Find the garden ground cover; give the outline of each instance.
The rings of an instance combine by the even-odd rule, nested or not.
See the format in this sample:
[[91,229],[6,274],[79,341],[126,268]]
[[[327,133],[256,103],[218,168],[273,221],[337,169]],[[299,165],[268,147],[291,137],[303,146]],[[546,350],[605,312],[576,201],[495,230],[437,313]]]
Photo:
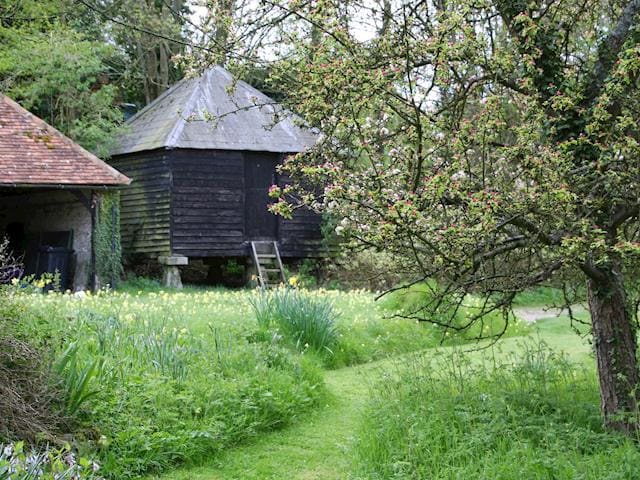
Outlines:
[[[323,370],[333,370],[419,350],[448,338],[445,333],[425,323],[387,318],[393,311],[374,302],[372,293],[328,291],[299,292],[304,298],[333,304],[338,338],[330,353],[312,351],[306,343],[287,336],[276,323],[258,324],[251,305],[258,292],[188,288],[180,292],[168,292],[149,284],[130,284],[120,291],[78,295],[32,292],[18,287],[13,296],[5,297],[19,304],[19,320],[12,323],[23,337],[46,349],[63,388],[64,414],[68,419],[67,426],[77,441],[82,453],[101,462],[103,475],[109,478],[132,478],[218,455],[226,450],[261,437],[266,433],[293,425],[302,425],[309,415],[322,415],[321,405],[334,405],[323,378]],[[287,297],[305,309],[311,304]]]
[[[64,332],[57,352],[78,350],[78,364],[64,370],[68,380],[70,371],[84,372],[96,362],[100,373],[90,380],[89,399],[74,406],[76,427],[89,453],[103,464],[103,471],[109,478],[125,478],[148,474],[169,480],[231,478],[246,479],[291,478],[410,478],[413,467],[432,471],[425,459],[410,452],[434,447],[422,443],[429,434],[414,438],[402,434],[394,438],[394,429],[411,411],[426,408],[414,395],[426,398],[433,393],[420,382],[406,382],[407,371],[423,371],[433,367],[427,361],[458,349],[474,348],[474,344],[453,341],[458,346],[438,347],[442,339],[452,343],[446,333],[423,323],[384,318],[395,311],[407,312],[415,298],[375,303],[370,292],[314,291],[303,294],[331,301],[335,306],[340,339],[333,355],[319,356],[295,342],[289,344],[273,323],[261,328],[250,305],[256,292],[194,289],[170,293],[155,287],[129,285],[121,291],[75,298],[56,294],[23,296],[31,316],[31,336],[51,340],[52,332]],[[547,343],[552,351],[564,350],[573,361],[591,370],[591,376],[578,390],[586,394],[580,401],[587,406],[586,448],[597,448],[588,443],[596,438],[605,458],[634,457],[635,448],[594,429],[597,422],[597,388],[593,381],[593,365],[588,342],[572,331],[566,318],[550,318],[536,323],[534,327],[516,324],[509,329],[509,337],[489,349],[467,355],[473,365],[490,354],[493,362],[523,350],[521,336]],[[450,406],[451,385],[432,398]],[[469,383],[471,390],[495,384],[487,373],[485,383]],[[439,478],[456,478],[455,470],[439,472]],[[442,441],[460,444],[460,438],[442,436]],[[430,426],[416,422],[417,431],[429,432]],[[547,460],[558,463],[560,458],[554,450]],[[469,462],[453,466],[469,473]],[[512,471],[504,470],[501,478],[516,478]],[[493,431],[480,429],[475,432],[479,437]],[[515,424],[515,429],[529,429],[531,425]],[[536,295],[538,305],[548,291]],[[472,414],[477,405],[472,402],[467,405]],[[468,424],[458,430],[464,438]],[[503,418],[495,411],[488,418]],[[565,404],[573,399],[559,395]],[[497,399],[506,392],[495,390]],[[402,445],[410,437],[413,445]],[[439,452],[457,453],[455,448]],[[545,417],[533,414],[537,422]],[[377,452],[373,459],[365,452]]]
[[[241,448],[228,450],[214,460],[195,467],[173,471],[159,478],[166,480],[279,479],[286,478],[303,480],[308,479],[336,480],[350,478],[373,478],[370,471],[365,475],[358,477],[358,471],[363,472],[362,464],[369,460],[361,457],[363,448],[368,449],[371,445],[362,445],[362,436],[368,437],[372,432],[363,429],[362,424],[365,412],[372,407],[371,395],[375,393],[382,377],[384,382],[403,373],[405,367],[428,358],[446,354],[454,349],[465,349],[459,346],[432,349],[422,352],[327,372],[324,376],[331,400],[320,409],[303,419],[297,424],[284,430],[268,434]],[[552,351],[565,351],[574,362],[586,365],[591,361],[589,343],[569,328],[567,317],[542,320],[528,335],[528,341],[544,341]],[[470,352],[468,358],[477,363],[488,356],[504,359],[523,350],[523,338],[509,338],[488,350]],[[393,476],[382,476],[378,478],[428,478],[412,476],[410,472]]]

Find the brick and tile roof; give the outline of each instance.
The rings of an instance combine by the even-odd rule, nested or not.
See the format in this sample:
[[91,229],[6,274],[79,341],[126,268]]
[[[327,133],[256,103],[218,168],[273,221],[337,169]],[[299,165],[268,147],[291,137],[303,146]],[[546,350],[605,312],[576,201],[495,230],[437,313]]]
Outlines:
[[0,93],[0,186],[115,186],[129,184],[131,180],[101,160],[78,145],[42,120],[35,116],[7,97]]

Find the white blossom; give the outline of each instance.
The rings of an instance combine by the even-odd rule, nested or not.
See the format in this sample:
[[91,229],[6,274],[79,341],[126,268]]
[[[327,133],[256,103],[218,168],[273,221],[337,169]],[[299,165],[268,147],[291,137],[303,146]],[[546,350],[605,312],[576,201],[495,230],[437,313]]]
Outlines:
[[455,181],[459,181],[464,179],[468,176],[466,174],[463,170],[459,170],[459,171],[455,173],[451,176],[451,180]]

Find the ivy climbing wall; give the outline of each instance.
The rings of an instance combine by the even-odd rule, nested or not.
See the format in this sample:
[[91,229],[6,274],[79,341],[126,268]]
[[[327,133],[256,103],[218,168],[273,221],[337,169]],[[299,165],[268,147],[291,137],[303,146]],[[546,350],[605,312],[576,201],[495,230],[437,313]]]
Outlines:
[[114,289],[117,285],[123,272],[122,265],[122,253],[120,231],[120,193],[116,191],[98,193],[96,197],[96,221],[93,239],[95,255],[95,264],[98,287],[104,287],[108,285]]

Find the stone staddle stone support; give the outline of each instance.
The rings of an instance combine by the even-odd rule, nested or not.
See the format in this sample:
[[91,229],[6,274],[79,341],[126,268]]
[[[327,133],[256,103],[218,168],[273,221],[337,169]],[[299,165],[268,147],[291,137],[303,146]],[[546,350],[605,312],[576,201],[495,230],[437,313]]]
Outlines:
[[188,257],[182,256],[158,256],[158,261],[163,267],[163,278],[162,282],[164,287],[169,288],[180,289],[183,287],[180,275],[179,266],[184,266],[188,265]]

